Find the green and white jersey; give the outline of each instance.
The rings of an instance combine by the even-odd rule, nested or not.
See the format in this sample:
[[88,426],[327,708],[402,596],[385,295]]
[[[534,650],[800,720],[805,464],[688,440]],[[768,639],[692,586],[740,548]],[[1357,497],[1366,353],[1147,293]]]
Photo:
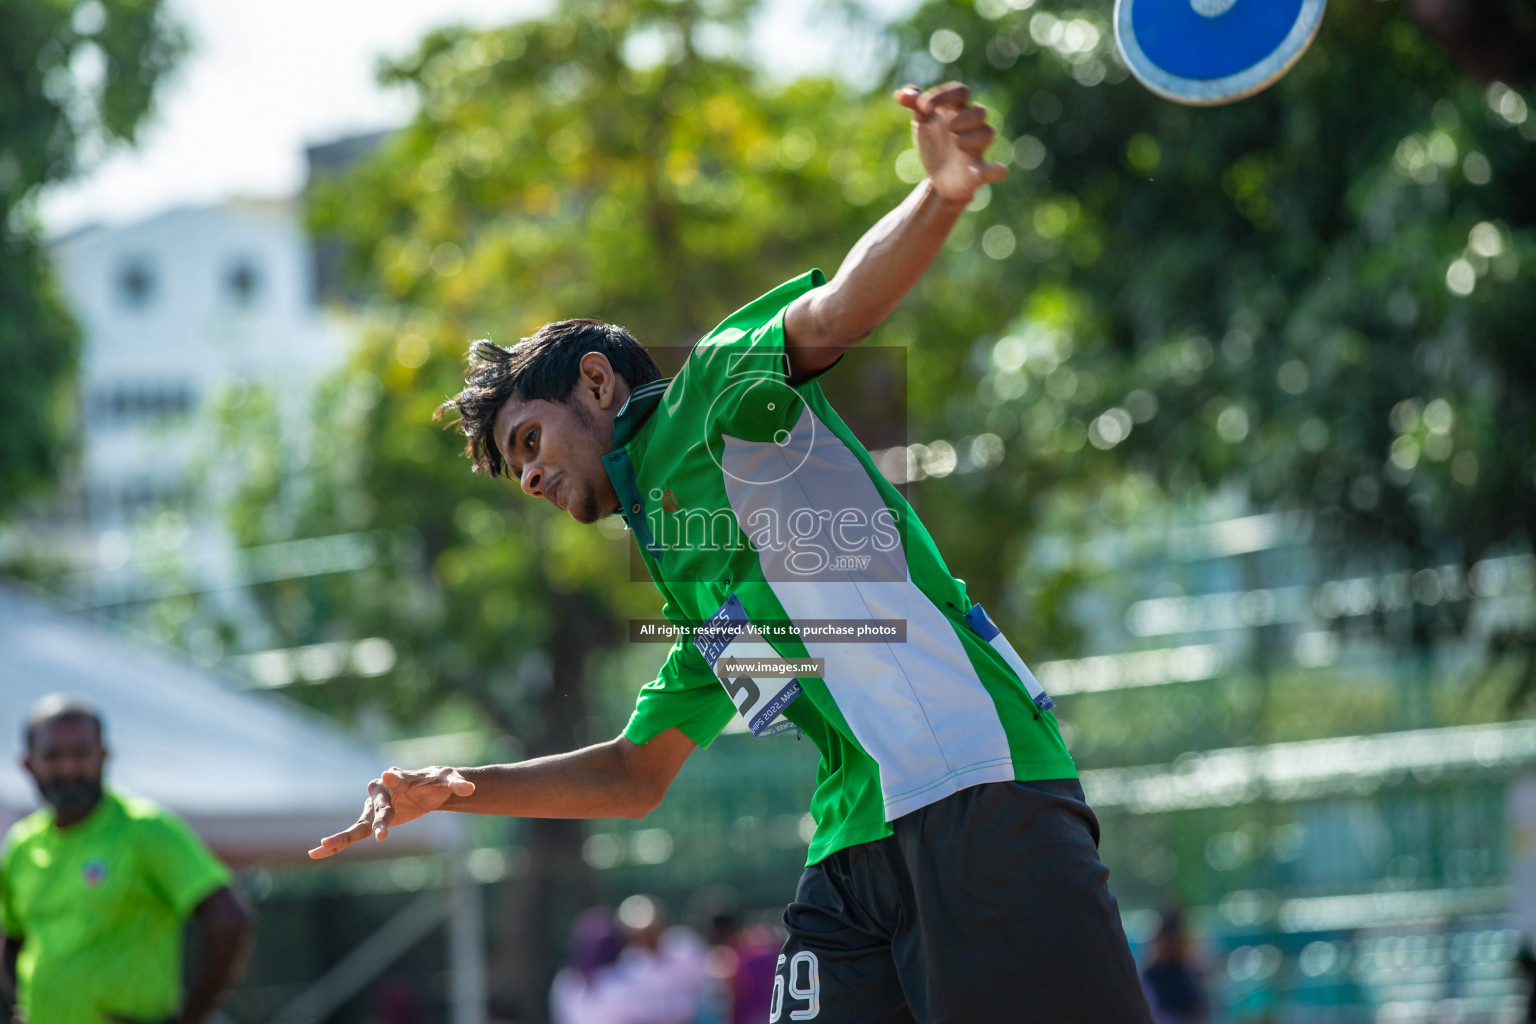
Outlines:
[[[826,280],[813,269],[737,311],[697,344],[677,377],[637,387],[615,421],[615,449],[603,460],[670,621],[692,626],[733,614],[765,629],[763,637],[782,658],[824,659],[824,678],[802,678],[782,716],[815,741],[821,756],[811,811],[817,826],[807,862],[891,834],[887,822],[972,785],[995,781],[1076,778],[1046,697],[1027,669],[950,572],[924,527],[830,405],[817,382],[788,384],[783,315],[790,302]],[[625,736],[640,745],[674,726],[699,745],[709,745],[738,709],[701,647],[690,639],[676,642],[657,679],[643,687]],[[830,622],[905,623],[902,639],[855,642],[826,632],[787,636],[770,625]]]

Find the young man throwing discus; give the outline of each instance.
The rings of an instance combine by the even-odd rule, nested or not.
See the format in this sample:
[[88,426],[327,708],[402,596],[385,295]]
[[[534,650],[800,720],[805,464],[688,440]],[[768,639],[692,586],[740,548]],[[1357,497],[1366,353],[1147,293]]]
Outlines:
[[[318,859],[436,810],[535,817],[641,817],[657,805],[684,761],[738,714],[759,738],[797,728],[820,749],[808,865],[783,919],[788,932],[767,1019],[862,1024],[1146,1024],[1150,1019],[1097,848],[1098,830],[1042,689],[1017,654],[946,566],[925,529],[827,401],[816,379],[877,328],[926,271],[978,188],[1007,174],[982,156],[995,133],[963,84],[899,91],[928,178],[856,244],[830,283],[815,269],[750,302],[697,343],[677,377],[663,380],[650,354],[621,328],[590,319],[552,323],[511,348],[475,342],[465,389],[443,407],[456,413],[476,470],[509,477],[586,524],[615,513],[625,518],[673,622],[700,627],[677,642],[619,738],[562,755],[478,768],[391,769],[372,783],[360,820],[310,852]],[[839,629],[873,625],[857,643]]]

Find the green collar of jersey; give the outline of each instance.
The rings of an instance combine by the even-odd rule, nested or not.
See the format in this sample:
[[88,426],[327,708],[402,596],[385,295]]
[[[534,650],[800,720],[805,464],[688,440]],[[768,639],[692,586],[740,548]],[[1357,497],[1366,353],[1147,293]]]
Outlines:
[[634,390],[616,415],[614,426],[614,449],[603,456],[603,463],[620,501],[619,511],[640,543],[653,558],[660,562],[662,551],[655,543],[645,516],[645,503],[639,490],[627,446],[636,436],[653,413],[671,382],[671,378],[663,378],[640,386]]
[[654,411],[673,378],[662,378],[640,386],[634,390],[616,415],[614,426],[614,443],[616,449],[622,449],[632,440]]

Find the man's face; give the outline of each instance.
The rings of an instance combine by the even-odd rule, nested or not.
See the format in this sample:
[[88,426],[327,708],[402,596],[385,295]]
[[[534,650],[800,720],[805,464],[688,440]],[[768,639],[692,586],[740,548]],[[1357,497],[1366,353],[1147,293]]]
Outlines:
[[101,795],[103,766],[107,755],[95,722],[82,716],[67,716],[43,722],[34,729],[23,765],[32,776],[44,801],[61,814],[70,815],[84,812],[95,806]]
[[581,523],[593,523],[616,510],[619,500],[602,464],[602,456],[612,449],[613,421],[627,389],[602,356],[593,352],[583,359],[581,376],[568,401],[526,400],[514,395],[501,407],[494,425],[494,438],[510,475],[519,481],[525,494],[545,498]]

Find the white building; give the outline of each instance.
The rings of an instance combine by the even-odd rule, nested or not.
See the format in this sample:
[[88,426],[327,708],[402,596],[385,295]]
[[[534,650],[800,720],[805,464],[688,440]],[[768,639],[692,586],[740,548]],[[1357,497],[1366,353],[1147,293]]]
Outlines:
[[[52,249],[57,278],[84,335],[79,383],[80,462],[78,475],[68,486],[55,537],[85,572],[70,587],[85,603],[110,604],[131,593],[143,562],[174,556],[196,581],[218,586],[233,548],[216,515],[221,495],[208,493],[217,453],[210,450],[210,404],[225,387],[246,383],[264,384],[279,398],[284,420],[293,430],[302,427],[314,386],[344,358],[352,336],[342,315],[325,311],[316,294],[313,248],[303,228],[299,201],[234,201],[211,207],[175,209],[128,226],[87,229],[57,242]],[[146,545],[148,519],[159,526],[158,542]]]
[[53,250],[59,280],[85,335],[80,378],[83,471],[91,523],[97,530],[125,524],[137,509],[150,502],[174,502],[183,494],[199,440],[198,411],[222,386],[251,380],[274,385],[293,402],[345,354],[348,337],[339,321],[326,317],[314,297],[312,259],[295,204],[286,202],[233,202],[215,207],[174,210],[126,227],[86,230],[60,242]]

